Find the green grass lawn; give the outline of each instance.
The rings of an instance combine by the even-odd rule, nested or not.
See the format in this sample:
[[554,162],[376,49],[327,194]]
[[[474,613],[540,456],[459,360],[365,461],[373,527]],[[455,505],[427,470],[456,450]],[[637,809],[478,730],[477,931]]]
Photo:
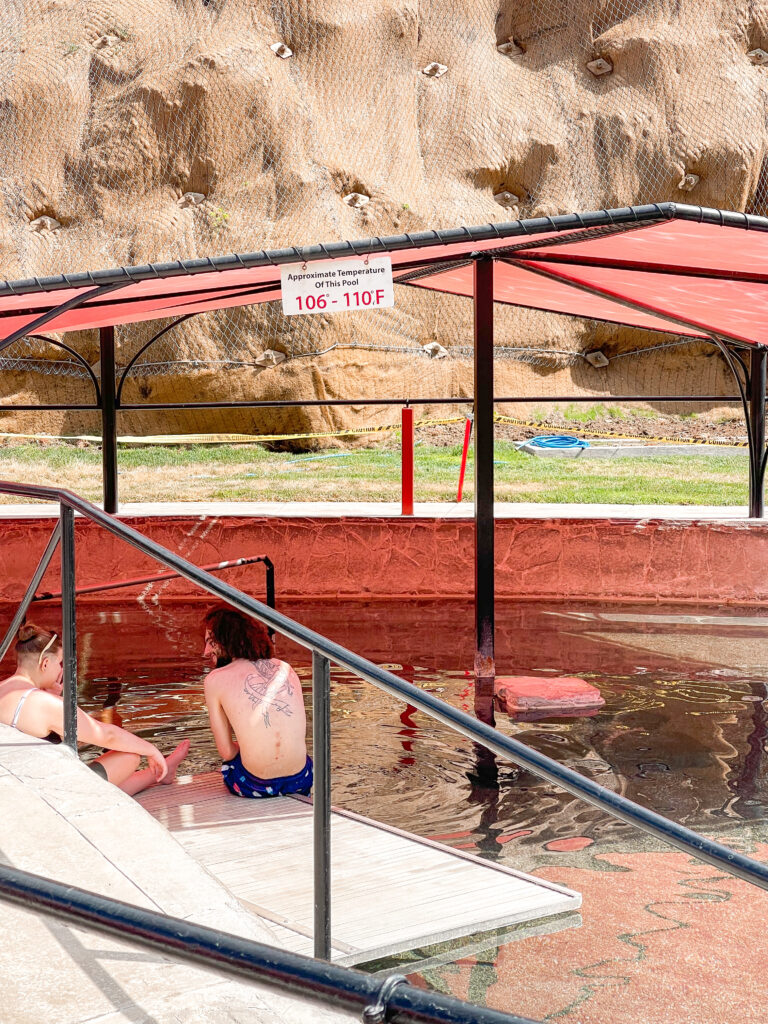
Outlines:
[[[260,445],[233,445],[229,446],[123,447],[119,450],[120,501],[398,501],[400,496],[400,459],[398,451],[382,449],[333,450],[301,454],[269,451]],[[748,498],[748,461],[745,455],[686,456],[600,459],[537,457],[517,452],[513,442],[497,441],[495,450],[496,496],[498,501],[525,502],[717,505],[746,505]],[[0,479],[65,487],[96,501],[101,497],[101,454],[98,448],[56,443],[43,445],[16,444],[0,448]],[[416,445],[415,501],[455,501],[461,448]],[[473,498],[471,457],[464,492],[465,501]],[[12,502],[14,498],[0,495],[0,501]]]

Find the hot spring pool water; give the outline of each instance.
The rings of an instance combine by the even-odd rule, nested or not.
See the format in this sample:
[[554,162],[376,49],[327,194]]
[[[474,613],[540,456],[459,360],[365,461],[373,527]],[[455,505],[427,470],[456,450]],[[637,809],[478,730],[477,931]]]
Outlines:
[[[568,885],[584,894],[583,926],[523,942],[489,941],[488,949],[425,971],[428,983],[474,1000],[535,1017],[584,1022],[594,1020],[654,1020],[644,980],[673,963],[674,972],[698,944],[709,956],[714,942],[737,961],[755,914],[761,943],[768,897],[689,860],[509,763],[499,761],[497,786],[478,782],[478,751],[470,741],[344,671],[332,670],[332,800],[339,807]],[[577,675],[598,687],[606,703],[594,715],[525,721],[497,714],[497,728],[622,795],[737,849],[768,861],[768,787],[765,776],[768,723],[768,614],[712,608],[518,606],[501,604],[497,608],[497,672],[507,675]],[[124,725],[169,751],[183,735],[192,740],[192,752],[181,772],[215,770],[219,764],[203,705],[202,618],[206,604],[125,603],[82,603],[78,610],[78,646],[81,704],[87,711],[115,705]],[[472,711],[472,608],[462,603],[334,605],[319,603],[280,604],[280,610],[458,707]],[[303,684],[311,738],[311,670],[309,653],[281,638],[276,653],[293,664]],[[727,919],[686,921],[657,909],[656,895],[671,889],[662,903],[716,907]],[[635,946],[622,935],[676,935],[668,949],[643,939],[643,969],[634,980]],[[697,1008],[700,1022],[723,1020],[713,993]],[[609,982],[584,978],[585,964],[612,962]],[[34,608],[34,620],[57,628],[59,608]],[[543,964],[545,947],[558,964],[556,986]],[[750,981],[752,999],[763,984],[761,973]],[[742,996],[725,985],[731,1010]],[[681,870],[691,875],[683,892],[679,891]],[[621,896],[626,874],[632,875],[632,888]],[[702,967],[690,965],[691,983]],[[660,1001],[659,1021],[670,1007]],[[612,915],[612,900],[623,910]]]

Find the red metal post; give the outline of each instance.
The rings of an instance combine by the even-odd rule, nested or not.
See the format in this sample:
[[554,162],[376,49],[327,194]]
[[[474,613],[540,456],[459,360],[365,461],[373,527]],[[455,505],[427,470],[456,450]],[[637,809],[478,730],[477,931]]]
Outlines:
[[465,476],[472,426],[472,418],[471,416],[466,419],[461,463],[457,497],[457,504],[462,501]]
[[402,515],[413,515],[414,507],[414,416],[413,409],[409,406],[404,406],[401,412],[401,446],[402,460],[401,477],[402,499]]

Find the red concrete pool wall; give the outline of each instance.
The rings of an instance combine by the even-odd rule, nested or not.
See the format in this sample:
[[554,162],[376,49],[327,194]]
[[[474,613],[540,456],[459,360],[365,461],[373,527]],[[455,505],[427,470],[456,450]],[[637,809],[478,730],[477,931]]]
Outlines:
[[[725,603],[758,605],[768,602],[768,524],[745,521],[707,521],[559,519],[502,519],[496,523],[497,595],[527,600],[534,599]],[[275,564],[278,595],[296,597],[389,598],[468,597],[473,588],[473,525],[471,519],[391,518],[331,518],[215,516],[126,517],[125,521],[149,537],[198,564],[256,554],[267,554]],[[77,582],[82,585],[158,571],[156,564],[88,521],[77,520]],[[54,525],[53,517],[2,519],[0,553],[0,600],[15,601],[21,596]],[[225,572],[223,579],[262,598],[264,568],[254,566]],[[188,583],[154,584],[147,596],[188,596],[191,592]],[[56,557],[42,585],[45,590],[59,589],[59,565]]]

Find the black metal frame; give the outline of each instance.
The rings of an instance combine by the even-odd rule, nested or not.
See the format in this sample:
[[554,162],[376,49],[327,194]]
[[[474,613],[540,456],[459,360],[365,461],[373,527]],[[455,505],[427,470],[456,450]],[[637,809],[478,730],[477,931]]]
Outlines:
[[750,515],[759,518],[764,517],[764,483],[768,450],[765,446],[766,428],[766,362],[768,355],[765,348],[754,348],[750,353],[749,396],[749,414],[748,427],[750,462]]
[[[68,309],[90,302],[135,281],[301,262],[440,245],[509,238],[509,245],[486,251],[468,252],[451,260],[425,255],[400,269],[395,281],[405,284],[443,264],[474,262],[475,372],[474,404],[475,424],[475,564],[477,714],[489,706],[485,690],[494,673],[493,454],[493,403],[528,401],[594,401],[595,396],[546,396],[499,398],[493,397],[493,265],[496,260],[508,261],[520,249],[537,243],[513,243],[512,238],[561,231],[546,244],[555,245],[572,240],[574,229],[618,232],[675,218],[768,231],[768,218],[667,203],[612,210],[399,236],[188,261],[0,284],[0,296],[90,286],[89,290],[71,298],[0,342],[0,352]],[[114,327],[100,328],[101,393],[97,393],[97,406],[4,406],[0,409],[100,408],[102,422],[103,497],[105,510],[113,514],[118,510],[117,415],[121,411],[152,411],[180,409],[412,404],[464,404],[462,399],[402,399],[336,400],[122,404],[124,381],[142,354],[171,328],[197,314],[192,311],[174,320],[149,339],[129,361],[116,387]],[[760,519],[764,514],[764,481],[768,452],[765,445],[766,350],[747,345],[738,338],[702,333],[719,347],[736,381],[745,415],[749,448],[749,516]],[[654,315],[674,327],[693,326],[686,318],[660,312],[649,304],[608,296],[611,300],[630,309]],[[717,396],[610,396],[613,403],[631,400],[704,402],[719,400]],[[274,290],[273,286],[238,286],[229,293],[247,304],[260,291]],[[606,298],[603,288],[567,280],[572,288]],[[554,281],[561,278],[555,271],[527,265],[526,270]],[[739,349],[750,350],[750,367],[741,357]],[[567,257],[568,262],[580,262],[579,258]]]
[[[768,232],[768,217],[667,202],[605,210],[575,213],[478,226],[426,231],[354,241],[345,241],[177,261],[13,281],[0,282],[0,297],[91,286],[94,290],[73,299],[67,308],[98,298],[110,287],[153,279],[190,276],[215,271],[221,273],[259,267],[389,253],[395,250],[422,249],[443,245],[464,244],[508,238],[512,247],[512,239],[543,233],[595,228],[620,229],[666,220],[678,219]],[[437,258],[425,255],[402,269],[404,274],[423,265],[447,261],[444,256]],[[31,324],[24,333],[38,328]],[[0,341],[0,352],[6,343]]]
[[144,353],[157,341],[172,329],[182,323],[194,316],[202,314],[190,313],[178,318],[163,328],[149,339],[131,358],[122,372],[115,396],[115,404],[119,408],[121,404],[123,387],[133,367]]
[[[274,565],[268,556],[257,556],[240,558],[221,563],[214,568],[206,566],[206,570],[211,572],[258,563],[262,563],[265,567],[265,602],[270,607],[275,607],[275,580]],[[76,596],[86,593],[91,594],[121,589],[131,588],[149,583],[164,582],[178,577],[178,573],[170,571],[134,579],[127,579],[101,585],[76,588]],[[62,593],[44,592],[33,597],[32,602],[39,602],[57,600],[61,599]],[[6,649],[3,642],[0,646],[0,657],[1,659]]]
[[[129,411],[152,411],[193,409],[310,407],[357,406],[453,405],[472,404],[472,396],[460,397],[435,397],[431,398],[391,397],[384,399],[361,398],[295,401],[283,400],[228,402],[224,401],[177,403],[124,403],[118,407],[118,412]],[[619,395],[603,393],[584,395],[548,395],[495,397],[495,404],[508,403],[529,404],[542,402],[563,403],[585,403],[608,399],[613,402],[688,403],[739,402],[739,395]],[[80,403],[67,405],[53,404],[42,404],[0,405],[0,412],[85,410],[100,411],[100,406]],[[258,443],[259,436],[254,434],[254,443]]]
[[[61,600],[64,591],[57,593],[45,592],[38,594],[37,590],[61,539],[61,523],[55,527],[25,593],[3,638],[0,642],[0,662],[4,658],[20,627],[24,623],[27,611],[32,603]],[[219,571],[224,568],[231,568],[261,562],[265,568],[265,599],[267,606],[275,608],[275,573],[274,564],[268,556],[258,556],[249,558],[242,558],[219,564],[215,569],[210,567],[206,571]],[[135,579],[127,579],[95,587],[75,588],[75,598],[82,593],[101,593],[107,591],[134,587],[148,583],[178,578],[178,573],[172,571]]]
[[[315,957],[328,962],[331,952],[330,799],[331,795],[330,670],[331,661],[470,739],[482,749],[509,760],[577,797],[706,863],[764,889],[768,889],[768,866],[720,845],[615,793],[449,704],[333,642],[211,575],[67,490],[0,481],[0,493],[57,502],[60,509],[64,667],[65,743],[77,750],[77,647],[76,643],[75,512],[212,594],[313,652],[313,752],[315,759],[315,788],[314,803]],[[381,987],[368,975],[278,950],[106,898],[0,865],[0,898],[114,935],[187,960],[276,987],[286,992],[321,999],[349,1009],[363,1009],[363,1021],[415,1020],[437,1024],[450,1020],[460,1024],[525,1024],[524,1019],[464,1004],[433,992],[412,991],[401,976],[388,979]],[[34,575],[41,577],[60,540],[56,528]],[[24,600],[34,591],[31,584]]]
[[[187,276],[218,271],[224,288],[227,271],[412,249],[424,249],[421,257],[398,269],[397,282],[406,284],[426,269],[433,273],[438,265],[510,258],[523,247],[531,247],[530,235],[556,233],[546,241],[550,245],[572,240],[574,231],[620,232],[644,225],[679,219],[768,232],[768,218],[673,203],[661,203],[436,231],[241,254],[0,283],[0,296],[87,288],[0,342],[0,352],[66,311],[88,303],[98,306],[104,296],[133,282]],[[2,406],[0,410],[37,411],[60,409],[100,409],[102,416],[105,508],[112,513],[117,510],[116,420],[118,411],[150,411],[198,408],[245,408],[361,404],[358,400],[122,404],[122,390],[128,375],[142,354],[171,328],[199,313],[191,311],[167,325],[145,343],[127,364],[115,388],[114,363],[114,328],[100,328],[102,395],[97,391],[97,405]],[[755,389],[750,388],[749,408],[745,407],[750,448],[750,515],[762,515],[765,435],[764,405],[758,410],[761,373],[755,363],[751,379],[755,379]],[[464,244],[509,238],[509,245],[484,252],[469,252],[451,259],[429,256],[431,246]],[[720,396],[611,396],[613,401],[641,400],[698,402],[720,400]],[[251,286],[233,285],[230,297],[239,297],[245,306],[261,292],[274,290],[273,284]],[[495,401],[593,401],[589,396],[537,396],[531,399],[509,398]],[[739,340],[712,337],[724,354],[741,390],[742,386],[726,351]],[[682,318],[653,311],[655,315],[674,325],[692,326]],[[648,312],[651,307],[610,297],[631,309]],[[450,403],[452,399],[409,399],[411,404]],[[599,296],[601,289],[569,282],[572,287]],[[404,400],[366,400],[369,405],[404,404]],[[557,278],[541,268],[526,267],[531,272]],[[578,258],[568,257],[568,262],[579,262]]]
[[76,601],[75,597],[76,583],[74,516],[74,508],[63,501],[60,501],[62,608],[63,684],[64,718],[64,729],[63,742],[77,754],[77,656]]
[[494,726],[493,700],[495,673],[495,565],[494,458],[494,258],[480,255],[474,262],[474,387],[475,567],[475,646],[474,665],[475,687],[475,713],[481,721]]
[[93,371],[93,369],[84,357],[74,349],[58,339],[43,335],[31,333],[23,336],[22,340],[29,341],[34,340],[43,341],[68,353],[80,364],[87,373],[90,378],[93,385],[96,398],[97,407],[101,406],[101,393],[98,379]]
[[[69,588],[63,595],[63,615],[67,624],[75,622],[74,544],[64,543],[67,529],[74,529],[74,513],[90,520],[199,587],[329,662],[341,667],[444,724],[465,737],[483,745],[497,755],[511,761],[620,820],[637,827],[687,853],[768,890],[768,865],[752,860],[667,819],[603,787],[472,716],[317,633],[196,566],[69,490],[0,481],[0,493],[58,503],[63,513],[62,550],[69,567],[63,567]],[[76,698],[76,650],[68,628],[63,629],[64,652],[64,687],[70,698]],[[329,763],[327,756],[323,766],[325,792],[330,794]],[[316,666],[321,677],[326,671],[321,663]],[[329,825],[330,803],[323,824]],[[325,686],[319,686],[318,695],[326,692]]]
[[[174,403],[123,403],[118,400],[124,381],[126,368],[116,389],[105,386],[95,405],[80,404],[0,405],[0,412],[42,411],[91,411],[100,413],[102,421],[102,436],[103,502],[105,510],[113,514],[118,511],[119,501],[117,447],[117,418],[121,412],[149,412],[198,409],[259,409],[272,408],[370,406],[461,405],[474,404],[473,397],[432,397],[428,398],[394,397],[382,399],[352,399],[184,402]],[[528,404],[545,402],[556,403],[583,403],[599,401],[601,397],[610,398],[611,403],[634,402],[654,402],[708,404],[715,402],[732,403],[740,400],[740,395],[582,395],[501,396],[492,398],[493,405],[513,403]],[[764,463],[762,473],[750,472],[750,516],[762,517],[763,512],[753,511],[758,507],[762,508],[762,495],[758,501],[755,497],[764,477],[765,467]],[[760,450],[760,434],[753,431],[749,417],[747,427],[751,464],[759,463],[756,453]],[[114,362],[113,342],[105,341],[107,362]],[[763,416],[762,434],[765,439],[765,420]],[[258,443],[258,435],[254,435],[254,443]]]
[[331,960],[331,858],[330,835],[331,795],[331,732],[330,709],[330,660],[319,651],[312,648],[313,742],[314,772],[313,801],[314,891],[314,956],[326,960]]
[[731,347],[715,335],[711,337],[718,346],[737,384],[744,414],[747,432],[750,468],[749,483],[749,515],[753,518],[764,518],[764,483],[768,450],[766,446],[766,362],[768,354],[765,348],[749,348],[749,365],[742,356],[748,350]]
[[[344,648],[220,580],[68,490],[0,481],[0,493],[59,503],[60,527],[55,528],[22,603],[29,600],[58,544],[61,532],[64,671],[64,741],[77,751],[77,658],[75,555],[75,512],[91,521],[203,589],[313,652],[313,753],[315,760],[314,818],[315,956],[325,962],[331,957],[331,913],[330,832],[331,796],[330,663],[335,663],[472,740],[481,749],[511,761],[582,800],[704,862],[763,889],[768,889],[768,866],[702,836],[603,787],[424,690]],[[106,898],[0,865],[0,898],[74,922],[198,963],[280,988],[357,1010],[365,1000],[363,1020],[378,1021],[389,1019],[465,1024],[525,1024],[523,1019],[464,1004],[432,992],[414,996],[404,979],[389,980],[375,992],[365,986],[375,983],[369,976],[264,946]]]

